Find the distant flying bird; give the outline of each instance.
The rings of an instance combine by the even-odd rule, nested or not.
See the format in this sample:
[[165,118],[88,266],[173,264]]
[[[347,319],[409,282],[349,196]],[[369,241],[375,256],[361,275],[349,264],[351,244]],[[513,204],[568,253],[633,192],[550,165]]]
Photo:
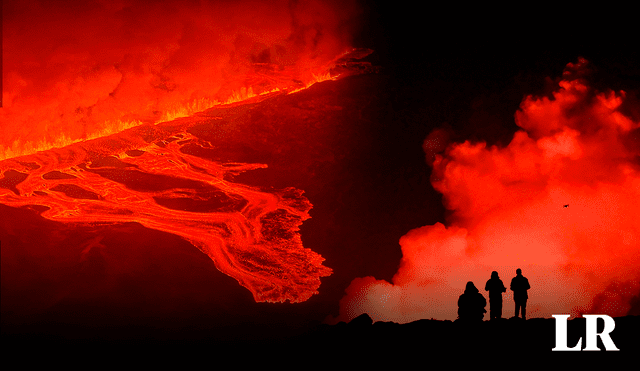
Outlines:
[[568,208],[569,205],[567,204],[562,207],[567,208]]

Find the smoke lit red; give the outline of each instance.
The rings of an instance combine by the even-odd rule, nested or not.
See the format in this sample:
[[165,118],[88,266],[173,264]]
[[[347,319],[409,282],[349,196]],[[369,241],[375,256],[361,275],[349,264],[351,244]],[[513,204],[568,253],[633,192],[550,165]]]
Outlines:
[[[433,167],[431,181],[434,188],[442,193],[445,206],[452,211],[446,226],[440,223],[412,230],[400,239],[403,257],[392,282],[366,277],[353,280],[340,304],[339,320],[348,321],[365,312],[375,321],[392,321],[404,323],[424,318],[456,320],[458,296],[463,293],[467,281],[472,281],[482,291],[492,271],[496,270],[507,286],[518,267],[530,281],[528,317],[548,317],[555,313],[601,313],[617,316],[628,314],[630,300],[640,288],[640,224],[637,217],[640,211],[640,176],[638,136],[640,122],[635,122],[622,112],[626,92],[598,92],[576,76],[589,66],[582,58],[577,64],[568,64],[562,81],[551,97],[526,97],[515,115],[516,124],[521,128],[506,147],[468,142],[447,144],[447,132],[436,129],[424,142],[427,160]],[[503,316],[513,317],[512,292],[508,290],[504,297]]]
[[351,29],[358,10],[353,2],[313,1],[249,1],[237,2],[205,1],[195,2],[173,1],[79,1],[62,4],[46,1],[4,1],[4,106],[0,111],[0,160],[110,134],[144,123],[154,123],[192,114],[222,102],[235,101],[268,91],[301,88],[329,73],[330,62],[350,46]]

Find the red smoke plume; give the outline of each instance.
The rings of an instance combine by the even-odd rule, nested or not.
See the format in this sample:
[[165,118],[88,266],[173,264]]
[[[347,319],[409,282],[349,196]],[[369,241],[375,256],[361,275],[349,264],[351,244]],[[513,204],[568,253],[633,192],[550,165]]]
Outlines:
[[190,111],[207,108],[212,102],[244,97],[270,90],[304,86],[317,75],[326,72],[326,64],[349,47],[359,9],[354,1],[311,0],[307,1],[150,1],[144,0],[55,2],[32,0],[4,1],[4,108],[0,109],[0,160],[115,132],[137,124],[165,120],[177,110]]
[[[457,316],[457,299],[463,292],[467,281],[472,281],[488,297],[483,288],[492,271],[497,271],[507,288],[518,267],[530,281],[528,317],[548,317],[555,313],[600,313],[618,316],[628,314],[630,299],[640,291],[640,172],[638,136],[640,124],[620,112],[626,97],[625,92],[597,92],[579,77],[588,66],[582,58],[577,64],[568,63],[563,79],[551,98],[526,97],[514,117],[520,129],[506,148],[467,142],[447,145],[448,135],[445,130],[435,130],[424,142],[427,160],[433,167],[431,181],[434,188],[442,193],[445,205],[452,212],[447,226],[440,223],[411,230],[400,239],[403,257],[398,270],[390,283],[370,276],[353,280],[340,304],[339,320],[348,321],[365,312],[375,321],[391,321],[404,323],[424,318],[455,320]],[[513,317],[512,291],[504,295],[503,317]]]

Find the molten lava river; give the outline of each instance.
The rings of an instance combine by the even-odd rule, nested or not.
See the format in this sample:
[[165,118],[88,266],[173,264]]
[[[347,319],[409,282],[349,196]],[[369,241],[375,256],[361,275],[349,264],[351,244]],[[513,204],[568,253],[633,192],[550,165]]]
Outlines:
[[300,190],[289,188],[270,192],[230,181],[234,175],[267,166],[259,164],[217,162],[187,153],[195,151],[212,151],[210,144],[190,134],[187,129],[194,121],[182,119],[163,125],[144,125],[111,136],[0,162],[0,203],[14,207],[27,206],[40,212],[42,217],[56,221],[87,224],[136,222],[150,228],[175,234],[189,241],[212,259],[220,271],[234,278],[251,292],[257,302],[302,302],[317,292],[321,277],[331,275],[331,270],[321,264],[324,259],[318,254],[302,246],[297,227],[306,219],[312,206]]

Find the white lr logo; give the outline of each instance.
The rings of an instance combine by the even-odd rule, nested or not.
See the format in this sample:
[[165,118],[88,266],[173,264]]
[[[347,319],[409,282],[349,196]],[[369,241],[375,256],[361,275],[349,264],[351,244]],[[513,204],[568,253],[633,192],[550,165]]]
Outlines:
[[[597,346],[597,338],[599,335],[604,346],[607,351],[611,350],[616,351],[620,350],[615,345],[609,334],[615,327],[615,321],[609,315],[589,315],[585,314],[586,322],[586,344],[583,350],[596,351],[600,350]],[[556,326],[556,346],[551,351],[581,351],[582,338],[580,338],[575,346],[570,349],[567,345],[567,319],[570,315],[551,315],[555,318]],[[604,327],[602,333],[597,333],[597,319],[601,317],[604,321]]]

